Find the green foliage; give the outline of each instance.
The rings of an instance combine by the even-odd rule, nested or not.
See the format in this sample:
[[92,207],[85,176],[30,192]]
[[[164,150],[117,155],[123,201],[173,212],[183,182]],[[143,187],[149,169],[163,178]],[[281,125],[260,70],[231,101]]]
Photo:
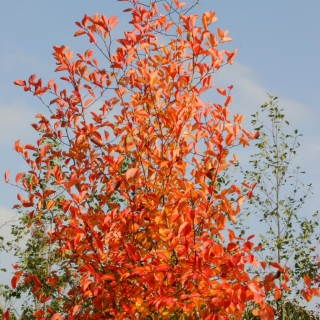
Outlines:
[[[314,242],[320,238],[316,233],[318,225],[318,212],[312,215],[307,215],[301,209],[311,193],[312,185],[305,185],[300,179],[302,172],[299,167],[293,168],[293,161],[297,154],[297,150],[300,145],[297,139],[301,136],[296,129],[293,134],[285,133],[284,126],[289,125],[282,110],[278,106],[276,97],[270,96],[270,100],[261,107],[263,113],[267,113],[268,117],[267,123],[262,121],[258,112],[252,115],[252,123],[260,133],[256,146],[259,151],[251,157],[250,162],[252,166],[252,170],[242,170],[246,183],[257,183],[253,196],[249,201],[249,206],[243,211],[246,216],[253,214],[259,219],[260,224],[255,226],[260,233],[262,249],[259,253],[260,260],[268,263],[267,270],[275,272],[278,271],[270,266],[270,262],[277,262],[286,267],[291,280],[288,284],[291,289],[290,293],[282,289],[281,300],[275,301],[273,295],[268,296],[269,302],[278,310],[278,319],[292,319],[293,314],[296,319],[315,319],[302,307],[303,299],[302,292],[304,275],[309,275],[311,279],[315,277],[318,267],[314,258],[315,254]],[[283,273],[278,278],[278,287],[282,288],[284,282]],[[244,319],[254,319],[249,316]]]
[[[36,276],[43,286],[36,299],[32,291],[33,279],[21,279],[15,289],[7,285],[1,285],[0,295],[6,302],[6,304],[13,305],[15,301],[19,300],[21,307],[21,314],[14,310],[20,320],[30,320],[35,319],[34,315],[34,311],[40,308],[47,314],[49,308],[56,310],[62,310],[64,294],[72,286],[78,281],[77,276],[73,271],[73,266],[70,259],[66,260],[65,257],[70,258],[67,250],[62,253],[55,248],[49,240],[48,232],[52,232],[55,219],[59,218],[63,220],[64,218],[62,207],[47,209],[48,202],[43,202],[41,210],[41,216],[34,216],[32,212],[21,206],[17,207],[19,218],[12,226],[11,233],[13,240],[9,242],[5,242],[3,238],[0,238],[0,251],[6,251],[14,254],[17,264],[25,273]],[[52,189],[57,194],[59,194],[58,199],[64,199],[64,195],[59,188],[52,188],[53,185],[50,180],[50,172],[44,170],[42,173],[43,178],[35,188],[32,183],[32,174],[21,177],[27,179],[27,187],[32,187],[34,192],[42,193]],[[53,150],[58,154],[62,147],[55,138],[50,138],[42,140],[42,145],[51,145]],[[64,165],[58,155],[55,160],[51,162],[50,167],[52,169],[57,165],[64,169]],[[53,273],[56,278],[48,282],[48,276]],[[49,303],[45,301],[45,297],[52,297]],[[1,269],[4,273],[8,270]],[[49,175],[49,181],[45,177]]]
[[[286,316],[282,319],[287,320],[297,319],[302,320],[319,320],[320,316],[318,315],[313,311],[306,310],[306,308],[295,302],[291,300],[284,302],[285,315]],[[242,319],[245,320],[260,320],[260,318],[256,316],[254,316],[252,312],[254,308],[248,308],[244,314]],[[276,317],[280,317],[279,313]]]

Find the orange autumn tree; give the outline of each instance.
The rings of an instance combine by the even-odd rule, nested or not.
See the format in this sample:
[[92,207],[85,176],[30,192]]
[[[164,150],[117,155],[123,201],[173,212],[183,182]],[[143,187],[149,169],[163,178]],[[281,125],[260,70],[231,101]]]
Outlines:
[[[228,32],[217,28],[217,34],[210,30],[217,19],[214,12],[206,12],[200,17],[191,11],[197,3],[190,6],[176,0],[171,4],[161,1],[151,1],[146,4],[132,0],[127,11],[132,15],[131,30],[124,33],[124,38],[117,40],[119,46],[115,49],[110,33],[118,22],[117,18],[96,14],[92,17],[85,15],[82,21],[76,23],[79,29],[74,36],[86,36],[101,57],[99,64],[92,48],[76,56],[66,46],[54,47],[54,56],[57,66],[56,71],[65,74],[60,78],[66,85],[66,89],[58,90],[58,81],[51,79],[47,85],[33,74],[28,80],[16,80],[16,84],[38,97],[51,113],[48,117],[38,113],[38,123],[32,125],[41,136],[35,145],[15,143],[15,150],[21,154],[30,167],[30,172],[17,174],[16,181],[26,194],[17,195],[21,203],[17,206],[28,209],[29,225],[45,223],[44,217],[50,217],[52,226],[48,238],[58,257],[63,257],[63,268],[54,262],[47,275],[41,278],[16,266],[12,284],[14,288],[23,283],[30,285],[39,307],[34,314],[37,319],[183,319],[240,319],[246,307],[251,304],[259,304],[254,313],[264,319],[273,319],[273,309],[264,302],[265,290],[274,290],[274,278],[272,274],[261,280],[256,276],[252,280],[246,270],[246,264],[259,265],[253,254],[256,249],[251,241],[238,238],[228,226],[228,221],[235,222],[245,196],[237,185],[225,186],[218,181],[226,168],[237,162],[237,155],[229,156],[229,150],[236,145],[245,146],[258,135],[242,128],[243,117],[237,114],[232,121],[229,117],[232,86],[217,90],[222,103],[205,102],[201,98],[203,93],[213,88],[213,74],[225,64],[232,64],[236,51],[218,50],[221,44],[229,41]],[[78,280],[61,287],[58,270]],[[63,302],[62,311],[56,307],[58,300]],[[248,187],[248,198],[252,195],[253,185]],[[4,177],[9,183],[9,172]]]

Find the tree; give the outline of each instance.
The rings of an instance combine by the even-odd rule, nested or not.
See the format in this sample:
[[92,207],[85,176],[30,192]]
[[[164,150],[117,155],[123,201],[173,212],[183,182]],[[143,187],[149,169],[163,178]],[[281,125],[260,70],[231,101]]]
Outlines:
[[[42,238],[34,242],[46,246],[52,259],[42,273],[20,262],[12,280],[13,290],[22,286],[37,300],[34,315],[35,319],[99,319],[103,318],[136,319],[240,319],[247,306],[256,303],[260,306],[255,312],[263,319],[273,319],[273,308],[264,302],[265,292],[274,288],[272,274],[262,281],[257,276],[251,279],[246,269],[246,264],[259,265],[253,253],[261,248],[253,246],[252,237],[244,240],[236,236],[227,221],[235,222],[246,195],[235,185],[224,187],[219,180],[224,171],[237,161],[237,155],[228,160],[229,149],[238,145],[246,146],[260,133],[244,130],[241,124],[244,116],[236,115],[233,122],[229,118],[232,86],[217,89],[221,103],[203,102],[200,95],[213,87],[213,73],[225,64],[231,64],[237,51],[218,50],[218,46],[232,39],[227,36],[228,32],[217,28],[217,38],[210,28],[217,19],[214,12],[204,12],[198,25],[197,15],[190,12],[199,1],[188,7],[176,0],[171,4],[154,0],[145,5],[133,0],[130,7],[132,31],[125,32],[123,39],[116,39],[120,46],[115,48],[110,33],[118,22],[117,18],[96,14],[92,17],[85,15],[82,21],[76,23],[79,29],[74,36],[86,35],[106,63],[101,67],[91,48],[75,58],[66,46],[54,47],[54,55],[57,65],[56,72],[66,72],[60,79],[67,84],[67,89],[57,90],[59,81],[51,80],[44,86],[42,79],[33,75],[27,80],[18,80],[14,83],[31,92],[48,108],[51,116],[37,114],[38,123],[31,126],[41,134],[35,145],[15,143],[15,149],[25,160],[30,167],[30,172],[16,175],[16,182],[24,193],[17,196],[20,202],[16,207],[24,211],[29,227],[34,226]],[[254,185],[248,185],[249,198]],[[9,171],[4,178],[9,183]],[[114,114],[115,121],[108,120]]]
[[[302,319],[318,319],[315,314],[306,310],[303,306],[303,301],[309,302],[315,294],[319,296],[319,290],[311,283],[315,279],[318,268],[318,264],[315,258],[315,240],[320,241],[317,233],[318,221],[318,212],[311,216],[306,215],[301,210],[312,189],[311,183],[305,187],[299,176],[304,173],[298,167],[292,169],[293,161],[297,154],[297,150],[300,145],[298,141],[299,135],[298,130],[294,130],[294,134],[289,134],[285,132],[284,126],[290,124],[286,120],[282,109],[278,106],[277,97],[269,96],[270,100],[262,106],[262,112],[266,112],[269,120],[263,121],[258,112],[252,115],[252,123],[260,133],[256,146],[260,151],[253,155],[251,162],[253,170],[243,170],[244,178],[247,183],[257,183],[254,194],[249,201],[249,207],[243,211],[243,215],[255,214],[260,222],[259,227],[262,231],[260,236],[263,249],[259,251],[259,257],[261,261],[265,261],[264,268],[275,268],[276,288],[274,293],[270,292],[266,299],[277,309],[276,316],[280,319],[291,319],[293,315]],[[287,285],[293,290],[288,290]]]

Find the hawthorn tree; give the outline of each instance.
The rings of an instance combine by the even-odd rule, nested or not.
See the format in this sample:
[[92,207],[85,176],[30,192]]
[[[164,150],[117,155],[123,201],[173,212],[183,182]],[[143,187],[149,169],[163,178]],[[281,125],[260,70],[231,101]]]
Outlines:
[[[225,64],[231,64],[236,53],[217,48],[225,42],[232,41],[227,32],[218,28],[216,36],[210,29],[217,19],[214,12],[204,12],[201,17],[191,12],[199,1],[188,6],[183,2],[151,1],[147,4],[132,0],[127,11],[132,15],[131,26],[115,48],[111,32],[118,22],[117,18],[103,15],[85,16],[81,22],[75,22],[79,29],[74,36],[86,36],[101,57],[99,63],[92,48],[76,56],[65,46],[54,46],[54,56],[57,66],[55,71],[65,73],[60,79],[67,87],[59,91],[59,81],[52,79],[46,84],[34,74],[27,80],[16,80],[15,84],[34,94],[47,108],[52,115],[37,114],[38,122],[31,125],[41,135],[36,143],[23,145],[17,140],[15,149],[31,168],[27,173],[18,173],[15,180],[24,193],[17,196],[20,202],[16,207],[23,211],[26,225],[42,233],[42,240],[50,252],[51,261],[37,270],[34,266],[28,267],[23,263],[18,264],[11,283],[14,291],[22,288],[34,297],[36,302],[33,315],[34,319],[208,319],[240,319],[248,305],[257,304],[256,313],[262,319],[274,319],[274,309],[263,300],[267,291],[274,290],[274,278],[272,272],[263,278],[249,276],[246,264],[259,265],[253,253],[261,248],[253,246],[252,237],[242,239],[236,236],[227,221],[234,223],[246,196],[237,185],[225,186],[218,181],[226,169],[237,161],[237,156],[229,157],[230,149],[238,145],[246,146],[260,133],[249,132],[242,127],[243,116],[237,115],[230,121],[229,114],[232,86],[217,89],[220,103],[204,102],[201,96],[213,87],[213,74]],[[248,186],[247,197],[252,197],[253,184]],[[9,170],[4,176],[9,184]]]

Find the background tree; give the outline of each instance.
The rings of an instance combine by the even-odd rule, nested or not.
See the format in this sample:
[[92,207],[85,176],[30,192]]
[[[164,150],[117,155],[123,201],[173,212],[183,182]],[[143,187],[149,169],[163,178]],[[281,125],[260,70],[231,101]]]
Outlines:
[[[63,301],[59,298],[63,287],[67,288],[75,284],[78,278],[75,274],[71,275],[72,264],[64,258],[66,254],[56,251],[49,240],[48,232],[52,231],[53,224],[52,222],[57,210],[54,208],[49,211],[44,207],[40,208],[38,216],[34,217],[35,211],[18,205],[18,212],[20,217],[12,225],[11,235],[13,236],[14,240],[5,243],[1,249],[15,254],[17,264],[13,267],[20,270],[16,274],[20,274],[22,269],[25,274],[32,274],[35,282],[44,283],[43,291],[54,300],[54,305],[56,310],[62,310]],[[47,301],[37,299],[32,291],[33,285],[33,281],[25,281],[18,284],[16,276],[11,283],[12,287],[2,285],[3,289],[1,294],[7,302],[10,301],[12,306],[18,302],[21,308],[11,308],[12,312],[21,320],[34,319],[33,313],[40,308],[47,311]],[[24,180],[31,184],[34,176],[30,173],[25,174],[21,173],[17,175],[16,183],[20,180]],[[48,285],[43,279],[47,279],[52,272],[58,279],[56,286]],[[61,150],[59,144],[53,140],[48,141],[55,151]],[[40,190],[44,191],[45,181],[40,179],[39,184]],[[64,167],[63,163],[59,164]]]
[[[293,168],[293,161],[296,156],[299,145],[298,139],[300,135],[296,129],[292,135],[285,132],[284,125],[289,125],[282,110],[278,107],[277,97],[269,96],[270,100],[261,107],[263,112],[267,113],[266,120],[262,120],[258,112],[252,115],[252,123],[260,133],[256,146],[260,151],[253,155],[251,162],[253,169],[243,170],[245,181],[249,183],[257,183],[254,194],[249,201],[250,206],[243,211],[243,215],[255,214],[261,224],[255,224],[261,231],[260,237],[263,250],[259,251],[260,260],[266,262],[262,265],[265,270],[273,271],[276,279],[276,290],[268,295],[267,300],[277,309],[276,316],[280,319],[290,319],[299,315],[299,319],[319,319],[314,313],[307,311],[303,305],[305,301],[309,302],[314,295],[319,295],[318,291],[311,283],[315,277],[318,267],[315,258],[315,240],[320,241],[317,231],[318,223],[318,212],[310,216],[301,210],[311,192],[312,184],[305,186],[300,179],[302,172],[299,167]],[[249,312],[248,319],[252,317]]]
[[[214,12],[205,12],[197,24],[198,15],[191,14],[191,10],[198,2],[189,6],[176,0],[171,3],[156,0],[144,5],[136,1],[129,1],[132,6],[126,10],[132,14],[132,30],[124,33],[124,39],[117,39],[117,48],[110,33],[118,22],[116,18],[97,14],[76,23],[79,29],[74,36],[86,35],[105,64],[101,67],[91,48],[75,58],[66,46],[53,47],[58,71],[66,74],[60,78],[67,85],[67,89],[58,90],[59,81],[51,80],[45,86],[42,80],[33,75],[27,80],[18,80],[14,82],[39,98],[51,113],[50,117],[38,113],[38,123],[32,125],[41,135],[35,145],[15,143],[15,149],[25,160],[30,167],[30,172],[16,175],[16,182],[24,193],[17,196],[21,203],[17,207],[27,211],[28,225],[36,229],[52,258],[39,272],[23,263],[17,266],[12,282],[13,290],[30,283],[26,290],[36,298],[34,317],[38,319],[96,319],[107,318],[176,319],[180,317],[192,319],[240,319],[247,306],[254,304],[260,305],[255,311],[262,319],[273,319],[274,309],[263,301],[266,291],[275,289],[273,275],[268,273],[262,282],[257,276],[251,279],[245,268],[246,264],[259,265],[253,253],[257,250],[250,239],[237,238],[232,229],[227,227],[228,220],[235,222],[245,196],[235,184],[226,187],[218,181],[225,169],[236,162],[238,157],[228,158],[229,150],[236,145],[245,146],[259,134],[242,129],[243,116],[237,114],[231,122],[229,118],[232,85],[226,89],[218,88],[220,103],[203,102],[200,95],[213,87],[213,73],[227,63],[231,64],[236,53],[218,49],[219,44],[230,41],[228,32],[217,28],[217,37],[210,29],[216,18]],[[248,186],[248,197],[252,194],[253,184]],[[9,171],[4,179],[9,182]]]

